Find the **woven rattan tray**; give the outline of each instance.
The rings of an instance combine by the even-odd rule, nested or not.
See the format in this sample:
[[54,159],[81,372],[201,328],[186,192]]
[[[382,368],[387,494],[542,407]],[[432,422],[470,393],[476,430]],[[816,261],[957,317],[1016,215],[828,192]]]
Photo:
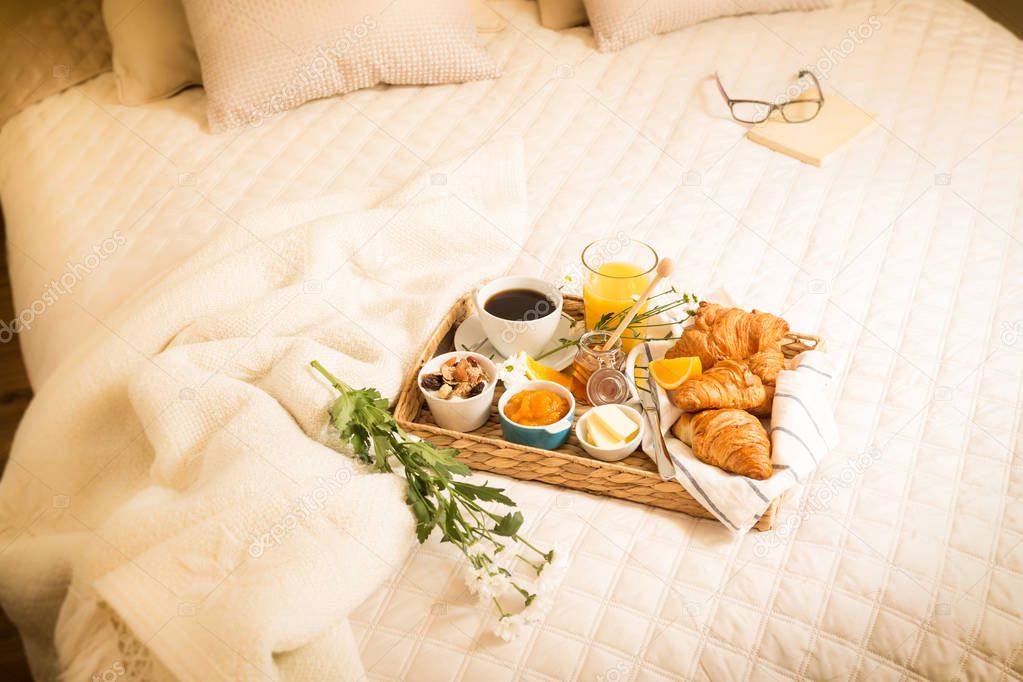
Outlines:
[[[618,498],[703,518],[714,518],[678,482],[661,480],[655,463],[640,450],[618,463],[605,463],[588,456],[573,433],[564,445],[553,451],[537,449],[508,442],[503,439],[496,406],[502,392],[500,384],[496,389],[490,420],[481,428],[469,434],[443,429],[435,424],[416,383],[418,374],[423,365],[435,355],[453,350],[454,330],[475,311],[471,296],[466,295],[455,304],[435,330],[405,380],[395,407],[395,418],[407,431],[441,446],[449,446],[460,450],[459,459],[475,470],[492,472],[518,479],[541,481],[550,484]],[[783,351],[787,358],[818,346],[819,338],[809,335],[790,333],[783,343]],[[775,499],[754,528],[767,531],[774,526],[779,501]],[[565,295],[564,312],[578,319],[583,317],[582,298]],[[577,416],[589,408],[580,405],[577,409]]]

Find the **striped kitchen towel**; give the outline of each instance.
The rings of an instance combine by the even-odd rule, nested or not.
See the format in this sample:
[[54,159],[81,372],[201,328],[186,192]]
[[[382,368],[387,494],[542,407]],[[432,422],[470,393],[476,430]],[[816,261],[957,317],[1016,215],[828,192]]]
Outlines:
[[[654,385],[658,395],[657,403],[665,443],[679,483],[733,533],[744,534],[760,519],[772,500],[809,476],[818,464],[837,443],[838,435],[828,388],[836,372],[824,352],[806,351],[787,363],[791,368],[779,373],[770,423],[763,421],[771,436],[774,471],[769,479],[758,481],[727,472],[697,460],[689,447],[673,436],[669,429],[682,412],[669,401],[666,391]],[[645,367],[651,359],[660,359],[673,344],[669,342],[652,342],[638,345],[628,356],[626,374],[639,378],[640,386],[644,385]],[[642,449],[654,460],[654,428],[647,428]]]
[[773,466],[790,476],[799,483],[810,474],[839,439],[828,389],[834,375],[834,370],[824,353],[808,350],[794,358],[795,369],[781,372],[777,378],[770,430]]

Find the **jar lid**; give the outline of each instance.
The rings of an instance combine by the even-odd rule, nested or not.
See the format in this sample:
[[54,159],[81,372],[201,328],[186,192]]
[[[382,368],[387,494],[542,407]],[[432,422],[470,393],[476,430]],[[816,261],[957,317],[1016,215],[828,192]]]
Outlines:
[[614,344],[609,348],[605,350],[604,347],[613,336],[613,332],[604,330],[592,330],[584,333],[579,340],[579,347],[591,353],[598,354],[621,352],[622,346],[621,338],[616,339]]
[[596,406],[606,404],[622,404],[628,402],[631,396],[631,392],[628,380],[625,374],[615,368],[605,367],[595,371],[587,381],[586,390],[588,400],[591,405]]

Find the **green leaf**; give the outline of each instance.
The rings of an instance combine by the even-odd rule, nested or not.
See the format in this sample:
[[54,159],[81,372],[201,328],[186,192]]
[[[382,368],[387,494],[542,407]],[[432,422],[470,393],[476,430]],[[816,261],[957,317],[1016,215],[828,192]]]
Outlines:
[[436,520],[435,515],[428,501],[417,493],[413,486],[409,486],[406,496],[406,502],[416,521],[416,532],[418,541],[422,544],[429,536],[436,524]]
[[493,532],[501,536],[510,537],[516,535],[524,520],[521,512],[516,511],[509,513],[502,517],[495,527],[493,528]]
[[503,494],[503,489],[487,486],[489,485],[477,485],[466,482],[458,481],[452,484],[455,489],[466,497],[471,500],[492,501],[508,506],[516,506],[515,502]]

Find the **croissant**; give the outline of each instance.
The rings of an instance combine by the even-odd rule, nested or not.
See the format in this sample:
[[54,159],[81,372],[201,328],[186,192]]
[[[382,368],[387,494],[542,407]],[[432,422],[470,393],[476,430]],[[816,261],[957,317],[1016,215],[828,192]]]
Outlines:
[[767,433],[757,418],[742,410],[736,409],[713,409],[695,413],[683,413],[672,427],[672,433],[692,448],[694,455],[703,462],[720,468],[726,471],[758,480],[765,480],[772,475],[771,448]]
[[705,370],[711,368],[720,360],[729,359],[749,362],[751,371],[762,379],[763,383],[773,385],[784,362],[780,344],[781,340],[789,330],[787,322],[781,318],[770,314],[756,311],[750,313],[738,308],[731,308],[701,301],[692,325],[685,329],[681,338],[667,353],[665,357],[698,356]]
[[745,365],[734,360],[728,359],[720,361],[712,368],[701,375],[687,380],[678,388],[670,392],[670,398],[675,405],[684,411],[691,412],[715,408],[731,408],[748,410],[757,415],[764,416],[770,415],[775,391],[774,386],[765,386],[761,379]]
[[751,371],[762,380],[765,385],[773,386],[776,382],[778,374],[784,367],[784,356],[781,351],[772,349],[755,353],[748,359],[748,366]]

